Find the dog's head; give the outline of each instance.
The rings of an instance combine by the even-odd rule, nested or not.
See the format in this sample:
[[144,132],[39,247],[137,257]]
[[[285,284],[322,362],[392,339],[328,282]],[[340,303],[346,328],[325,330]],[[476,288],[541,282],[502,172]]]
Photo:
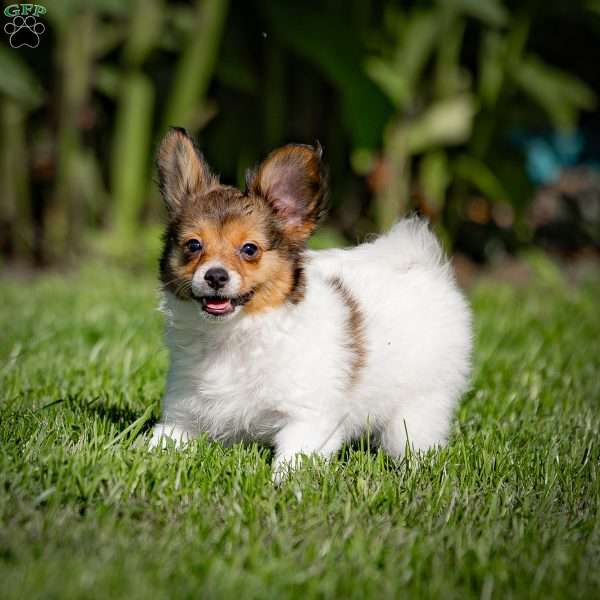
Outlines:
[[288,145],[272,152],[256,170],[247,174],[245,191],[222,185],[211,171],[189,135],[183,129],[171,129],[161,143],[157,159],[160,190],[167,208],[168,220],[160,266],[163,287],[181,299],[199,303],[201,314],[212,319],[226,319],[241,311],[255,313],[281,304],[287,301],[296,302],[302,297],[303,283],[302,255],[308,238],[324,213],[326,182],[321,161],[322,148],[305,145]]

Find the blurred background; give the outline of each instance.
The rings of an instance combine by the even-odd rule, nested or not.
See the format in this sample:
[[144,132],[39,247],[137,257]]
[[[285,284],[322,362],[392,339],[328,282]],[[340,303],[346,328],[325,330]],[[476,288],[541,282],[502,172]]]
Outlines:
[[355,243],[390,226],[400,215],[415,212],[428,216],[450,252],[458,254],[466,271],[541,249],[568,262],[583,256],[596,260],[600,250],[600,116],[597,110],[600,87],[600,0],[572,1],[451,0],[399,2],[389,0],[286,1],[49,0],[23,12],[22,6],[4,2],[0,52],[0,264],[42,267],[74,264],[86,255],[123,263],[155,265],[164,211],[154,183],[153,158],[158,141],[170,124],[188,128],[222,181],[243,187],[244,173],[278,144],[321,141],[330,170],[331,210],[327,221],[312,243],[316,247]]

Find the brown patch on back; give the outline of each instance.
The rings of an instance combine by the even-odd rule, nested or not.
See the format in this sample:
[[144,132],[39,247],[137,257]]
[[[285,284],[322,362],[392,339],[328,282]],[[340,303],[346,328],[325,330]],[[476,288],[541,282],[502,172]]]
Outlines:
[[332,277],[328,282],[331,286],[340,296],[348,310],[348,316],[346,326],[346,333],[347,337],[344,345],[351,353],[353,357],[351,365],[350,384],[352,386],[356,384],[360,375],[360,371],[366,366],[366,343],[364,331],[364,319],[357,301],[339,277]]

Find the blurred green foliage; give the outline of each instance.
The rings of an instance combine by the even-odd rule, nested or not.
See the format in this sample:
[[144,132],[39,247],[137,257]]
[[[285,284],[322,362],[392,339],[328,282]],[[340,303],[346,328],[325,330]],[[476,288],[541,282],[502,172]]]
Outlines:
[[[90,238],[98,241],[97,247],[123,256],[160,221],[161,209],[153,181],[152,159],[156,144],[168,125],[186,126],[197,137],[206,156],[225,181],[242,185],[244,172],[279,143],[322,141],[332,180],[332,213],[317,247],[356,239],[385,228],[401,215],[416,208],[429,216],[451,245],[465,216],[465,207],[474,196],[509,207],[515,233],[527,237],[522,217],[533,192],[525,176],[523,155],[506,140],[511,128],[574,130],[582,111],[593,110],[600,76],[587,66],[600,58],[589,42],[600,38],[598,3],[583,4],[503,2],[499,0],[375,1],[231,2],[220,0],[169,2],[162,0],[52,0],[42,18],[47,27],[37,48],[11,48],[5,35],[0,50],[0,179],[0,250],[5,258],[26,258],[39,264],[78,256]],[[562,40],[571,39],[568,49],[556,46],[557,27]]]

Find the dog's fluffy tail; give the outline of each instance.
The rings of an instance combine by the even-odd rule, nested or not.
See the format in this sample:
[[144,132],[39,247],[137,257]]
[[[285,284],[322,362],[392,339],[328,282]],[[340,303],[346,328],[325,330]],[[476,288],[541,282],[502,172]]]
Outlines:
[[346,269],[368,269],[378,265],[386,265],[397,271],[405,271],[413,267],[422,267],[449,272],[447,258],[438,240],[429,227],[428,222],[417,217],[410,217],[400,221],[387,233],[380,236],[373,240],[345,250],[325,250],[309,253],[312,265],[325,275],[340,274]]
[[387,233],[379,237],[373,242],[364,246],[366,252],[372,250],[388,263],[400,268],[407,268],[413,265],[420,265],[430,267],[444,267],[447,262],[446,256],[438,240],[429,227],[428,222],[417,217],[410,217],[400,221]]

